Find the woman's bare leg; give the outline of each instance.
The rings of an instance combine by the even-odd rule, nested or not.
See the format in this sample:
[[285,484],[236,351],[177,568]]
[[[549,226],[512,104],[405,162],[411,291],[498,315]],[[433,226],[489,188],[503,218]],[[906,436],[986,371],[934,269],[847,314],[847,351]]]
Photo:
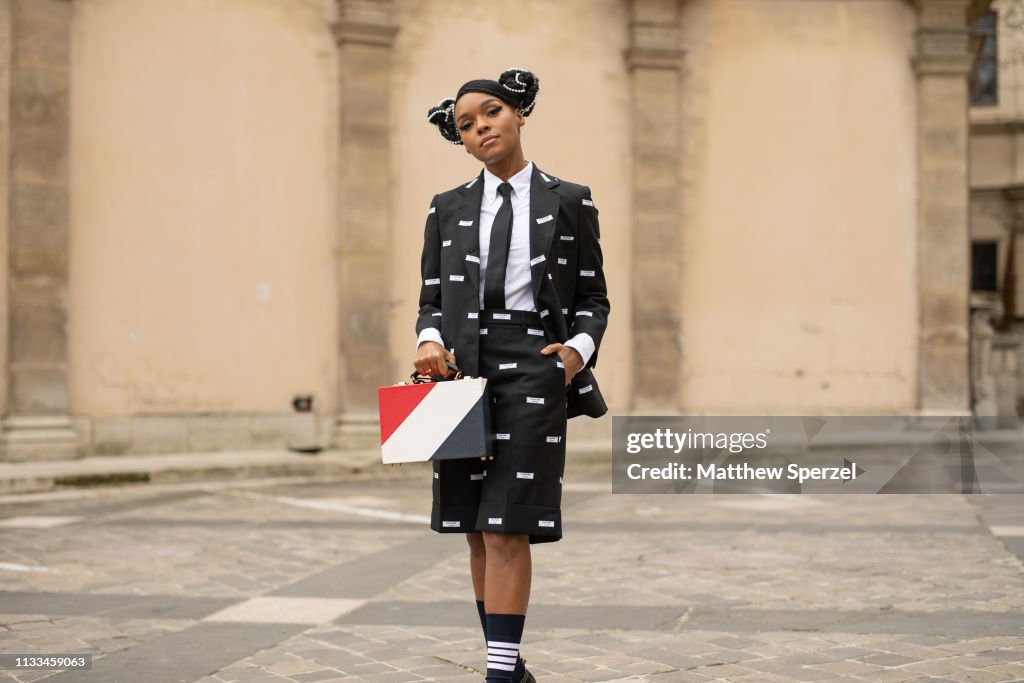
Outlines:
[[[483,597],[488,614],[526,614],[531,586],[532,568],[529,536],[524,534],[506,534],[482,532],[485,549],[485,575]],[[476,577],[474,573],[474,590],[476,590]]]
[[475,533],[467,533],[466,537],[470,548],[470,565],[474,595],[477,601],[484,601],[485,597],[485,585],[486,551],[485,544],[481,533],[477,532]]

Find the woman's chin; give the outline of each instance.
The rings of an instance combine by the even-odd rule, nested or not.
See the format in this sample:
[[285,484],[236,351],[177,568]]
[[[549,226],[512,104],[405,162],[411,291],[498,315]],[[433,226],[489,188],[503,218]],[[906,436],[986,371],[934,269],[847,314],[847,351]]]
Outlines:
[[480,161],[488,165],[496,163],[502,159],[504,155],[499,150],[481,149],[475,156]]

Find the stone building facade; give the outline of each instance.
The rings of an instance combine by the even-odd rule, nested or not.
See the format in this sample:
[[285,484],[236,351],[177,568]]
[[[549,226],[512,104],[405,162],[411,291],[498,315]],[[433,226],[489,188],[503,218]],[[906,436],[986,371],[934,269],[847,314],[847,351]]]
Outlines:
[[479,5],[460,0],[0,0],[0,290],[0,460],[309,444],[350,446],[373,441],[376,387],[398,381],[411,365],[421,231],[431,196],[479,173],[475,160],[442,141],[425,123],[425,110],[470,78],[495,76],[510,65],[531,68],[542,78],[542,95],[523,132],[526,155],[548,173],[590,185],[600,216],[613,313],[597,371],[613,413],[744,412],[965,414],[971,409],[969,312],[971,236],[978,195],[1003,180],[980,180],[977,158],[1005,158],[1005,147],[968,106],[973,22],[992,7],[987,0],[524,0]]
[[1024,277],[1019,276],[1024,263],[1024,166],[1024,0],[995,0],[987,12],[976,18],[971,28],[973,50],[978,56],[971,88],[970,127],[970,223],[972,246],[973,329],[975,338],[987,337],[989,349],[978,340],[972,363],[972,395],[975,412],[986,416],[1018,416],[1024,408],[1024,346],[1020,343],[1024,330]]

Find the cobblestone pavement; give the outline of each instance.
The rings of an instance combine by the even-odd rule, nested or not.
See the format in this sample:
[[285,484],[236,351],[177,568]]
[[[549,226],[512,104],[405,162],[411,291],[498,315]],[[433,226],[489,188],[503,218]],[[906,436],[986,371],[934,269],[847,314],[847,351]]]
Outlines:
[[[580,466],[566,473],[564,541],[534,547],[534,579],[523,652],[541,683],[675,681],[1024,681],[1024,499],[1011,495],[653,496],[611,495],[607,466]],[[245,482],[124,487],[0,497],[0,653],[93,653],[92,672],[0,671],[3,677],[19,681],[233,682],[238,681],[482,682],[485,654],[469,580],[465,543],[461,535],[434,535],[428,528],[430,476],[427,468],[405,466],[366,480],[283,479]]]

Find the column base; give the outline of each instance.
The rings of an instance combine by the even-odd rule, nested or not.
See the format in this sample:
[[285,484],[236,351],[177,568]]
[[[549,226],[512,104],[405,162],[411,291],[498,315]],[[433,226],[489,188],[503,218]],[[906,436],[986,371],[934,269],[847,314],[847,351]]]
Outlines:
[[380,448],[380,429],[378,416],[374,413],[347,413],[339,415],[336,425],[333,440],[334,447],[340,450],[367,450]]
[[4,418],[0,426],[0,461],[12,462],[69,460],[78,458],[81,454],[78,435],[69,416],[13,416]]

